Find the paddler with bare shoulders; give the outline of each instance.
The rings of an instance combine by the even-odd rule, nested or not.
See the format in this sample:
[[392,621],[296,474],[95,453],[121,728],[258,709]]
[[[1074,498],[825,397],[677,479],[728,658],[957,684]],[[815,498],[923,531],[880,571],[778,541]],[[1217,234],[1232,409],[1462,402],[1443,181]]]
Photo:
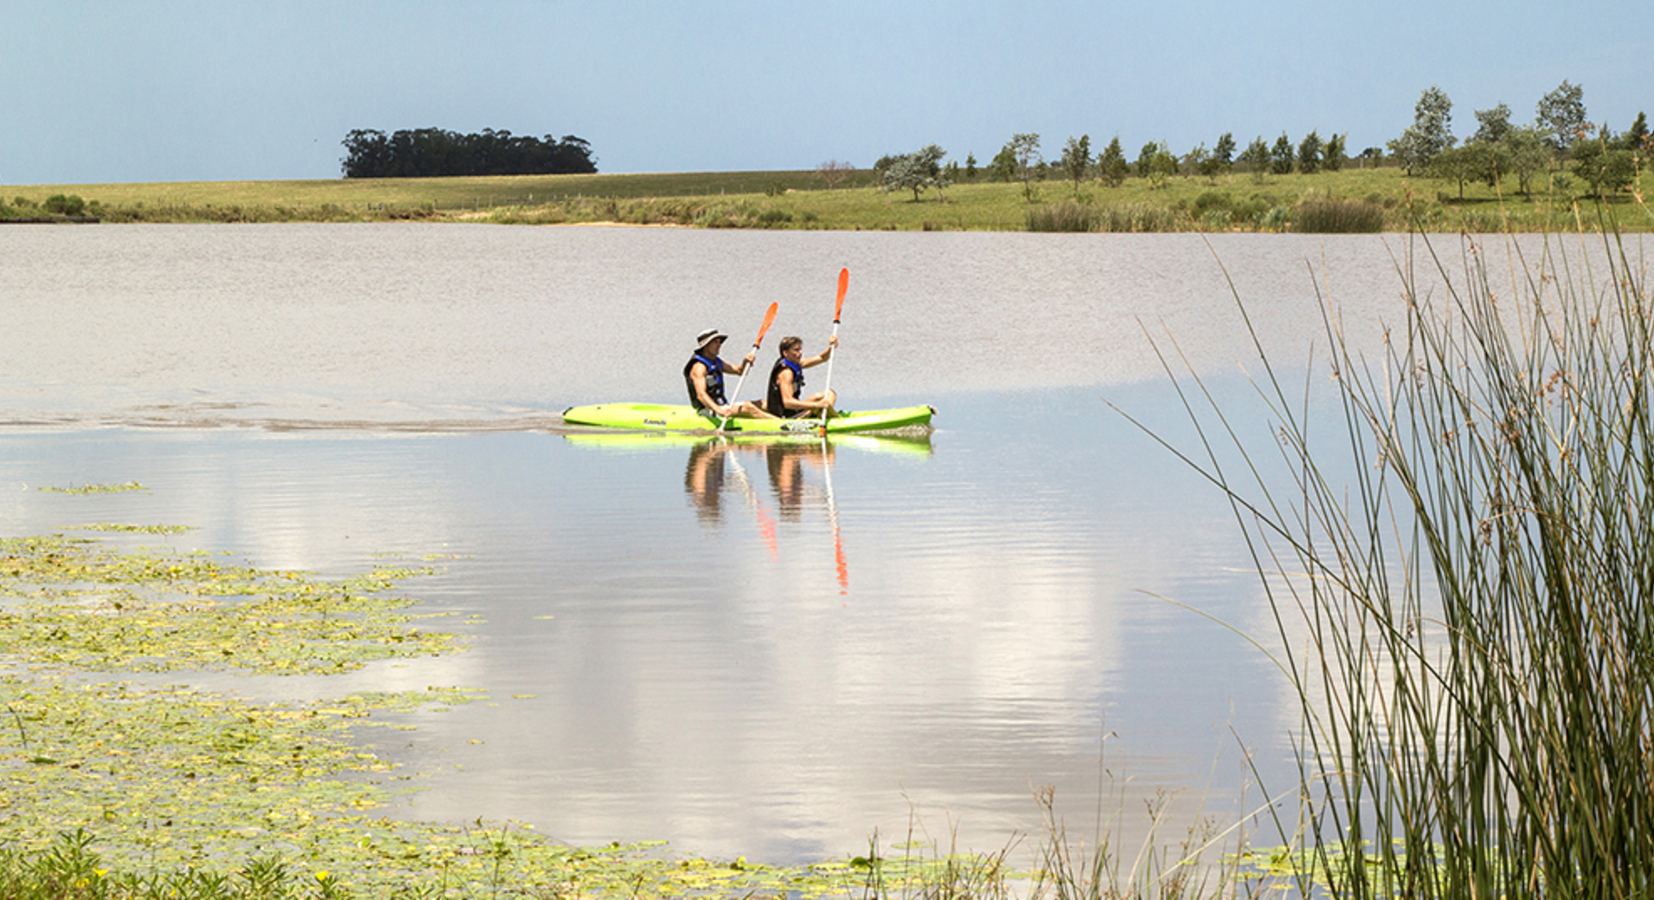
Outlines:
[[812,357],[804,358],[802,352],[802,338],[795,336],[784,337],[779,344],[780,356],[772,369],[766,403],[768,410],[779,417],[796,418],[818,415],[825,411],[828,416],[833,415],[836,393],[830,390],[807,395],[803,394],[804,382],[804,370],[818,365],[830,359],[837,342],[836,334],[829,339],[827,348]]
[[724,389],[724,374],[743,375],[755,360],[756,351],[749,352],[737,367],[718,356],[728,335],[714,328],[702,331],[696,338],[697,348],[684,368],[683,374],[691,405],[704,416],[714,419],[733,418],[776,418],[761,406],[750,401],[728,402]]

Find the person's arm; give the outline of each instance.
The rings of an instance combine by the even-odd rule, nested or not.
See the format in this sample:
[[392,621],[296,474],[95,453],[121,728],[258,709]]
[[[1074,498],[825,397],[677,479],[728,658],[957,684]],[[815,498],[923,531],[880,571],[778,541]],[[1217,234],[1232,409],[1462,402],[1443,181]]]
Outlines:
[[800,367],[805,368],[814,367],[828,360],[837,344],[837,337],[834,335],[830,337],[827,348],[820,353],[812,357],[800,361]]
[[743,359],[739,367],[733,366],[725,360],[720,359],[725,372],[739,376],[744,375],[748,368],[755,360],[755,353],[750,351]]

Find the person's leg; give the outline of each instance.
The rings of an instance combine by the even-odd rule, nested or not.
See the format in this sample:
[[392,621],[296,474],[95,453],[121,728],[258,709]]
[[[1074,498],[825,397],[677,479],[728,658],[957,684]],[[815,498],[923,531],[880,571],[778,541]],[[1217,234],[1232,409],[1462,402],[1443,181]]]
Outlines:
[[752,401],[743,401],[738,404],[735,417],[746,418],[770,419],[777,417],[770,413],[761,405]]
[[[836,406],[836,392],[829,390],[824,393],[820,392],[813,394],[807,398],[809,402],[820,402],[824,396],[830,398],[828,403],[829,415],[837,411],[833,408]],[[807,416],[820,414],[820,410],[809,410],[802,414]]]

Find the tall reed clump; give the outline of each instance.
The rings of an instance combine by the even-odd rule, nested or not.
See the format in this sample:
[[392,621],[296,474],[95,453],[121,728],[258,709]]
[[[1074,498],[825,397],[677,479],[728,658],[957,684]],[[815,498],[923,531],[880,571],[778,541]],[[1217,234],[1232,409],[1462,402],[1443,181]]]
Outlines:
[[[1491,277],[1479,246],[1464,238],[1468,276],[1436,300],[1408,289],[1403,317],[1372,358],[1347,342],[1336,314],[1324,313],[1340,419],[1333,444],[1350,468],[1329,466],[1323,422],[1311,427],[1304,398],[1290,399],[1281,374],[1264,358],[1258,386],[1269,406],[1291,490],[1282,492],[1262,456],[1240,445],[1241,466],[1210,437],[1196,465],[1228,494],[1250,545],[1284,643],[1282,664],[1302,705],[1300,815],[1276,820],[1299,854],[1298,887],[1342,897],[1499,898],[1647,898],[1654,895],[1654,327],[1654,299],[1619,238],[1606,229],[1606,268],[1546,237],[1537,259],[1527,260],[1514,240],[1509,279]],[[1204,433],[1237,434],[1221,408],[1195,412],[1203,387],[1183,395]]]
[[1091,207],[1070,201],[1048,204],[1028,210],[1027,225],[1029,232],[1091,232],[1097,229],[1099,216]]
[[1100,217],[1098,223],[1099,230],[1111,232],[1167,232],[1177,230],[1178,216],[1169,209],[1145,203],[1128,203],[1108,208]]
[[1291,219],[1292,231],[1302,233],[1378,233],[1384,229],[1386,210],[1381,204],[1359,199],[1339,199],[1315,198],[1301,201],[1293,211]]

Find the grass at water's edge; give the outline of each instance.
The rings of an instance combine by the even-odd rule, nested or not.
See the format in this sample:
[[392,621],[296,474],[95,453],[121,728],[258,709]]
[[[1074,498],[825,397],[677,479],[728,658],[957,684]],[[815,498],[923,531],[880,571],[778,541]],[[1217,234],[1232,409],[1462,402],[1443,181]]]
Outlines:
[[[1434,232],[1558,231],[1575,227],[1575,204],[1583,200],[1576,179],[1542,180],[1529,197],[1518,193],[1513,178],[1498,191],[1481,184],[1458,187],[1389,167],[1287,175],[1178,176],[1161,182],[1132,177],[1116,188],[1097,180],[1036,182],[1029,198],[1020,183],[989,182],[984,177],[920,195],[880,192],[866,170],[830,190],[813,171],[166,183],[0,187],[0,219],[40,215],[42,203],[55,194],[83,198],[88,212],[107,222],[306,222],[423,221],[547,224],[609,223],[714,228],[818,230],[1336,232],[1404,231],[1415,225]],[[1644,172],[1631,191],[1607,198],[1619,230],[1654,230],[1654,219],[1640,199],[1654,176]]]

